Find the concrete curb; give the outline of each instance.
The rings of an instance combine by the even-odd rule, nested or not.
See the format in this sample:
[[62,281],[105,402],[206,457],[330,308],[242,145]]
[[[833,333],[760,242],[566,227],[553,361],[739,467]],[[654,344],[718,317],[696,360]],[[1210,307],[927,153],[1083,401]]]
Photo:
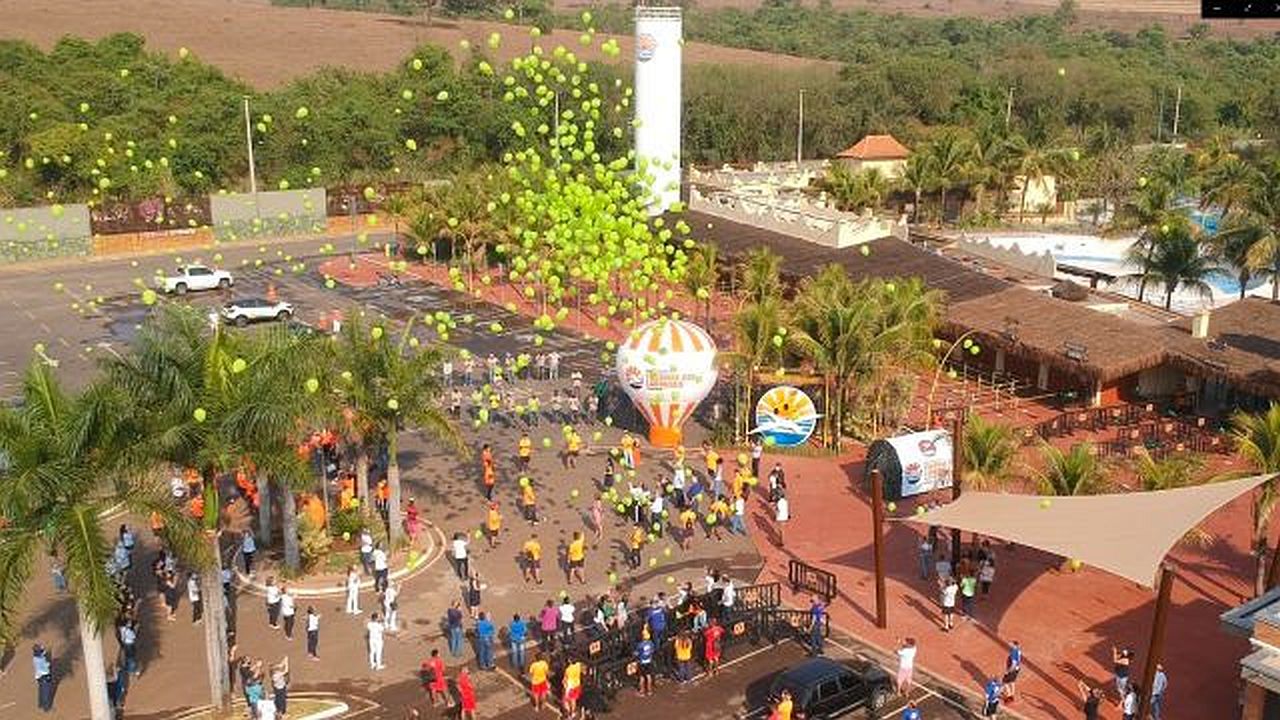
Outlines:
[[[406,566],[389,574],[389,579],[398,581],[417,576],[434,564],[444,556],[446,541],[444,534],[439,528],[429,521],[425,521],[429,546],[421,556],[420,561],[412,568]],[[313,598],[340,597],[345,595],[345,587],[320,588],[296,587],[290,584],[291,590],[297,598]],[[236,565],[235,572],[239,588],[256,596],[266,596],[265,585],[248,577]],[[371,579],[360,582],[360,591],[372,590],[375,582]]]

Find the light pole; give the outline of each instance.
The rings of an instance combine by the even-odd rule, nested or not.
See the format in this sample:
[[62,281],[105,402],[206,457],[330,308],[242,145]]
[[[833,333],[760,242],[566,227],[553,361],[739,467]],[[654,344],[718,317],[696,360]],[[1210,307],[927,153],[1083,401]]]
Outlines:
[[928,427],[933,427],[933,414],[932,416],[934,394],[942,371],[951,354],[971,335],[975,334],[977,330],[971,330],[964,333],[957,338],[950,347],[939,362],[935,371],[928,396],[926,412],[926,420]]
[[255,160],[254,156],[252,126],[249,105],[249,96],[245,94],[242,98],[246,141],[249,168],[250,192],[253,197],[254,217],[260,217],[258,202]]
[[805,91],[803,88],[799,90],[798,113],[797,143],[796,156],[796,164],[799,168],[802,159],[803,151],[804,110],[804,99]]

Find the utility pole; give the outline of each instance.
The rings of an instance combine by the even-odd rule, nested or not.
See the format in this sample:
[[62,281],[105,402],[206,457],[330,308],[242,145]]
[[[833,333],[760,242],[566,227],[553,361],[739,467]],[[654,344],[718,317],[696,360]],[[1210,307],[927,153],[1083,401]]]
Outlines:
[[1180,85],[1177,89],[1176,101],[1172,129],[1172,138],[1175,143],[1178,135],[1179,124],[1180,120],[1180,108],[1182,97],[1182,86]]
[[1011,85],[1008,89],[1006,105],[1005,120],[1005,124],[1006,130],[1009,126],[1011,121],[1011,117],[1014,94],[1014,89]]
[[256,172],[253,145],[252,127],[249,106],[249,95],[243,95],[243,110],[245,126],[246,142],[248,155],[250,186],[250,191],[255,197],[255,206],[257,193]]
[[885,569],[883,560],[885,505],[884,501],[883,478],[879,469],[873,469],[871,478],[872,486],[873,549],[875,580],[876,622],[877,627],[883,629],[887,628],[887,608],[885,582]]
[[797,168],[801,164],[803,153],[804,112],[804,99],[805,91],[802,87],[799,91],[798,118],[796,160]]
[[1159,103],[1159,107],[1157,125],[1157,135],[1156,139],[1157,143],[1162,143],[1163,120],[1164,104],[1165,98],[1163,89],[1161,89]]

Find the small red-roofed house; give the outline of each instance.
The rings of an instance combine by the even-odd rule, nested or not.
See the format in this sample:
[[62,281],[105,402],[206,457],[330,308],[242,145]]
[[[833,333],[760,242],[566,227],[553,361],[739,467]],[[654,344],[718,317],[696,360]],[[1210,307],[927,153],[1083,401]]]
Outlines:
[[856,171],[875,169],[887,178],[897,178],[901,176],[910,152],[907,148],[891,135],[868,135],[849,148],[836,155],[836,161],[844,164],[850,169]]

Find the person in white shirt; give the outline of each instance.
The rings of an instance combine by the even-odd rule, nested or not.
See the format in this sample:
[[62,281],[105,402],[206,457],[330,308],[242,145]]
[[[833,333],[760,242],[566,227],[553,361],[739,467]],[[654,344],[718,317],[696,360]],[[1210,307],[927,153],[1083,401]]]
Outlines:
[[320,616],[315,610],[313,606],[308,606],[306,618],[307,648],[308,656],[313,660],[319,660],[318,653],[318,647],[320,620]]
[[385,668],[383,661],[383,651],[385,627],[380,618],[379,614],[374,612],[366,626],[368,638],[368,656],[370,669],[381,670]]
[[196,573],[189,573],[187,583],[187,589],[188,599],[192,609],[192,624],[198,624],[202,623],[203,603],[200,590],[199,577]]
[[654,531],[658,537],[662,537],[665,524],[663,521],[664,506],[665,502],[664,497],[659,490],[655,490],[649,508],[649,518],[654,527]]
[[380,542],[375,548],[373,552],[372,557],[374,572],[374,583],[375,591],[381,592],[385,590],[388,584],[389,568],[388,555]]
[[358,598],[361,579],[354,565],[349,567],[345,585],[346,591],[345,613],[357,615],[361,612],[359,607]]
[[559,376],[559,368],[561,357],[557,351],[552,351],[548,357],[548,363],[549,379],[554,380],[558,380]]
[[451,360],[445,360],[441,366],[441,370],[445,386],[448,387],[453,385],[453,365]]
[[574,632],[574,626],[576,618],[576,608],[570,599],[566,596],[558,608],[560,625],[560,634],[563,642],[571,642]]
[[784,527],[789,521],[790,516],[789,507],[789,502],[785,494],[780,494],[775,502],[775,524],[778,537],[778,547],[784,547]]
[[726,615],[732,610],[736,600],[736,590],[732,579],[727,579],[722,592],[721,603],[723,611]]
[[469,576],[468,549],[468,540],[464,533],[459,532],[454,535],[452,541],[452,555],[455,572],[459,580],[466,580]]
[[274,699],[266,694],[255,703],[257,720],[276,720],[277,714]]
[[279,629],[279,618],[281,603],[281,592],[279,586],[276,585],[273,578],[268,578],[265,589],[266,599],[267,614],[269,626],[273,629]]
[[178,475],[172,476],[169,483],[171,495],[174,499],[182,499],[186,497],[187,491],[186,484],[183,478]]
[[733,500],[733,511],[730,517],[730,531],[742,535],[747,535],[747,528],[745,524],[745,499],[740,495]]
[[918,648],[915,639],[911,637],[903,638],[897,651],[898,659],[898,667],[896,685],[898,694],[905,696],[909,694],[912,685],[914,665]]
[[383,607],[387,632],[394,633],[398,632],[398,598],[399,590],[397,582],[390,581],[383,593]]
[[372,556],[374,548],[374,540],[368,528],[361,531],[360,540],[360,552],[362,565],[365,573],[369,575],[373,574]]
[[943,618],[943,631],[952,631],[954,624],[954,614],[959,586],[954,577],[947,575],[939,579],[940,593],[940,602]]
[[282,590],[280,601],[280,612],[283,619],[285,637],[291,640],[295,621],[296,609],[296,600],[294,594],[285,586]]

